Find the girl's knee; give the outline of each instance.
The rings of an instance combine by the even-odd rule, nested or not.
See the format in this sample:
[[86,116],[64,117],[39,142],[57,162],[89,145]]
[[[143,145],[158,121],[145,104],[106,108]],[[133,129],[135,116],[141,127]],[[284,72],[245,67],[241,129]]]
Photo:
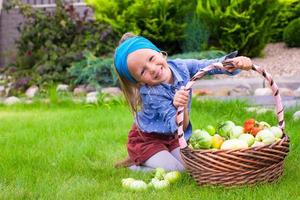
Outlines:
[[162,168],[163,168],[167,171],[178,171],[182,172],[185,171],[185,167],[178,161],[173,161],[175,162],[162,163]]
[[157,153],[151,157],[145,162],[145,166],[156,168],[160,167],[166,170],[167,171],[184,171],[185,169],[182,163],[178,160],[169,152],[165,150]]
[[181,172],[185,171],[185,169],[184,165],[182,165],[179,161],[179,166],[178,164],[176,168],[178,168],[174,171],[178,171]]

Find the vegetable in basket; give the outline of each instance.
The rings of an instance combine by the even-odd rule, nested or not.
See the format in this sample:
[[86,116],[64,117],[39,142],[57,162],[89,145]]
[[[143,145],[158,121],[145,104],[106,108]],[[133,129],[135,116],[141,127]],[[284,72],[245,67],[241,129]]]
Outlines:
[[258,126],[263,129],[270,128],[271,127],[267,122],[261,121],[259,123],[258,121]]
[[249,119],[245,121],[244,126],[244,132],[246,133],[250,133],[254,136],[256,136],[256,134],[262,130],[269,128],[271,126],[268,123],[263,121],[259,122],[254,119]]
[[[191,137],[190,142],[190,148],[197,149],[229,149],[244,148],[256,146],[261,146],[265,145],[270,144],[282,138],[283,134],[282,130],[278,127],[274,126],[271,127],[267,122],[261,121],[259,122],[252,118],[253,119],[247,119],[244,124],[244,127],[240,126],[236,126],[234,122],[230,121],[221,122],[216,132],[212,137],[208,132],[204,130],[199,129],[195,130]],[[208,125],[212,127],[214,126]]]
[[205,130],[212,136],[215,135],[216,131],[215,127],[211,125],[207,125],[209,126],[206,126]]
[[256,123],[255,119],[250,118],[252,119],[247,119],[244,123],[244,132],[247,133],[251,133],[252,128],[254,127]]
[[255,141],[252,145],[251,147],[255,147],[264,146],[265,144],[263,142]]
[[223,143],[225,139],[218,134],[215,134],[212,138],[212,146],[211,144],[212,148],[216,149],[220,149],[220,148]]
[[274,134],[275,138],[280,139],[282,138],[283,134],[282,130],[278,127],[272,126],[271,128],[270,126],[270,131]]
[[230,136],[230,134],[232,130],[235,126],[235,124],[231,121],[224,121],[226,122],[222,122],[219,126],[217,132],[218,134],[226,139],[228,139]]
[[190,139],[190,143],[194,149],[209,149],[211,147],[212,141],[212,136],[207,132],[203,130],[198,129],[196,130],[195,130]]
[[253,135],[251,134],[241,134],[238,139],[241,140],[245,141],[248,145],[249,148],[255,141],[255,139]]
[[267,145],[270,144],[274,143],[276,140],[276,139],[273,133],[268,129],[264,129],[257,133],[256,138],[255,136],[256,141],[262,142]]
[[221,146],[221,150],[237,149],[244,148],[248,148],[248,144],[245,141],[237,139],[230,139],[225,141],[224,141],[222,145]]
[[230,134],[230,139],[239,138],[240,135],[244,133],[243,128],[244,127],[239,126],[235,126],[231,129]]

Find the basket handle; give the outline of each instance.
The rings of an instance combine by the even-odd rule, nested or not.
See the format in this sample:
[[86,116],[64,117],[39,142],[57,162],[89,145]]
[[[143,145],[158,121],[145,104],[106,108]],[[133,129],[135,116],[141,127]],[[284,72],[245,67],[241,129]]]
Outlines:
[[[267,81],[269,84],[274,96],[276,107],[277,121],[278,119],[279,128],[284,132],[285,125],[284,116],[284,109],[283,107],[281,98],[277,84],[273,81],[273,79],[270,74],[265,71],[262,67],[256,65],[252,65],[252,70],[257,72],[263,76]],[[233,64],[232,64],[228,62],[225,62],[221,63],[214,63],[202,69],[201,69],[194,75],[183,89],[188,90],[190,90],[192,86],[196,81],[197,80],[201,78],[211,70],[213,69],[228,70],[228,67],[233,67]],[[177,116],[176,118],[178,126],[177,132],[179,140],[180,148],[182,149],[186,147],[187,147],[187,143],[184,138],[183,124],[184,112],[184,107],[182,106],[177,108]]]

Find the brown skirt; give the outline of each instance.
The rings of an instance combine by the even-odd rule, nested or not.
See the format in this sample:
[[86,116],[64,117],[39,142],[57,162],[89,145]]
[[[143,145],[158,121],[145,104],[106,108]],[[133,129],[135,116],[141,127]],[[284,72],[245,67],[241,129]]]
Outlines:
[[147,133],[139,131],[135,123],[132,127],[131,131],[129,132],[128,139],[127,148],[130,159],[137,165],[141,165],[142,164],[152,156],[157,153],[161,151],[166,150],[170,152],[176,148],[179,147],[178,136],[176,133],[171,135],[165,135],[157,133]]

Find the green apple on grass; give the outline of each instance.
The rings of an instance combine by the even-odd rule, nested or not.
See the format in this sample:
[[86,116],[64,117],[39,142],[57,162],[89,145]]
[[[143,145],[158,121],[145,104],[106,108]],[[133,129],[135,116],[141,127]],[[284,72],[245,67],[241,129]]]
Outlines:
[[177,171],[172,171],[170,172],[169,172],[164,175],[164,179],[170,181],[168,182],[173,183],[179,180],[181,176],[179,172]]
[[168,187],[169,187],[170,183],[168,180],[160,180],[156,178],[152,178],[150,184],[149,182],[149,186],[154,188],[156,189],[160,189],[158,190],[163,189],[164,189]]
[[162,168],[156,168],[154,177],[159,180],[163,180],[164,178],[165,173],[166,173],[164,169]]

